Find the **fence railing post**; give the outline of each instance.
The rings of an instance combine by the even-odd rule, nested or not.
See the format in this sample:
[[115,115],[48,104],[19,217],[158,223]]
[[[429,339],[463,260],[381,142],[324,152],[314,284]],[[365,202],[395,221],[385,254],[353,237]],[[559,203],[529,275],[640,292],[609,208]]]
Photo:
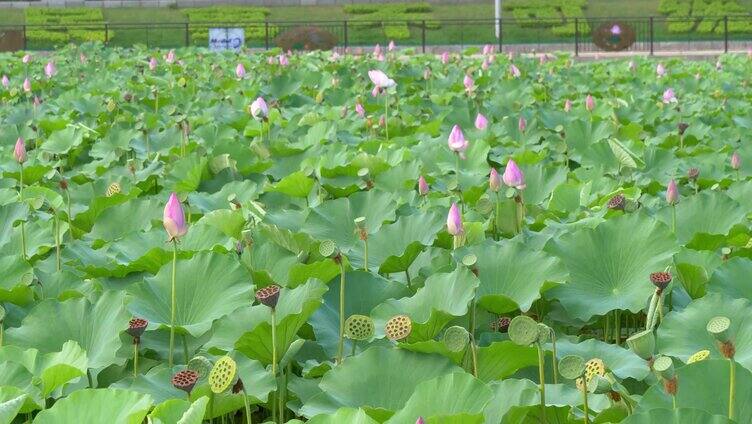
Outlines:
[[654,54],[654,17],[651,16],[649,19],[649,43],[650,55],[653,56]]
[[190,43],[190,31],[189,22],[186,22],[185,25],[185,34],[184,39],[186,48],[187,47],[189,47]]
[[500,54],[503,50],[503,23],[501,18],[499,18],[498,21],[498,26],[499,30],[498,37],[498,44],[499,52]]
[[728,53],[729,49],[729,40],[728,21],[728,15],[724,16],[724,53]]
[[575,17],[575,57],[579,56],[579,19]]
[[426,22],[427,21],[423,20],[421,26],[421,35],[422,53],[426,54]]
[[345,51],[347,48],[348,50],[348,43],[349,40],[348,35],[348,21],[344,19],[343,24],[344,44]]
[[268,50],[269,48],[269,22],[267,21],[265,21],[265,49]]

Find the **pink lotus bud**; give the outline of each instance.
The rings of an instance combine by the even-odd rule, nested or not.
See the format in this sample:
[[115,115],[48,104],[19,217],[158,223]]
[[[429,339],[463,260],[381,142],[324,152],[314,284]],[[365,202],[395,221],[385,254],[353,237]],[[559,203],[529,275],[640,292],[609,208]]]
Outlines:
[[492,191],[497,192],[498,192],[501,186],[501,181],[500,176],[495,168],[491,168],[490,174],[489,177],[489,186]]
[[488,70],[489,66],[489,62],[487,58],[484,58],[484,59],[481,65],[481,69],[485,71],[486,70]]
[[463,84],[467,93],[470,94],[474,89],[474,81],[470,76],[466,74],[463,79]]
[[566,112],[570,112],[571,108],[572,108],[572,104],[571,100],[567,99],[565,102],[564,107],[564,111]]
[[521,72],[518,67],[517,68],[514,64],[510,64],[510,71],[511,75],[515,78],[519,78],[521,76]]
[[235,70],[236,77],[240,79],[244,78],[246,71],[244,66],[242,63],[238,63]]
[[487,45],[484,45],[482,54],[485,55],[489,55],[493,53],[494,51],[494,46],[490,44],[485,44]]
[[19,137],[16,142],[14,150],[14,157],[17,162],[21,164],[25,162],[27,158],[27,156],[24,139],[21,137]]
[[278,58],[279,64],[282,66],[288,66],[289,64],[288,56],[284,54],[280,54]]
[[628,66],[629,71],[632,72],[636,71],[637,68],[635,62],[633,61],[629,61]]
[[265,101],[262,97],[258,97],[250,106],[250,110],[251,114],[254,118],[266,118],[268,115],[268,107]]
[[678,101],[672,88],[667,88],[664,92],[662,97],[663,103],[667,104],[672,103],[677,103]]
[[10,83],[9,78],[6,76],[8,75],[3,75],[1,81],[2,85],[4,88],[8,88]]
[[431,69],[427,67],[427,68],[424,69],[423,78],[426,80],[430,79],[432,75],[432,73]]
[[663,65],[659,63],[656,67],[656,73],[659,78],[665,76],[666,72],[666,70],[664,66]]
[[448,145],[450,149],[454,152],[459,153],[463,153],[467,148],[469,143],[465,138],[463,133],[461,129],[458,125],[454,125],[450,133],[448,140]]
[[31,61],[31,55],[29,54],[25,54],[22,58],[22,63],[27,64]]
[[151,57],[149,61],[149,68],[152,72],[153,71],[156,69],[157,65],[157,60],[155,57]]
[[376,57],[380,55],[381,53],[381,48],[380,44],[377,43],[374,48],[373,51],[373,56]]
[[174,50],[170,50],[167,54],[165,58],[166,62],[169,63],[174,63],[176,58]]
[[502,179],[505,185],[516,188],[520,190],[524,189],[526,186],[523,173],[514,161],[511,158],[508,162],[502,177]]
[[679,200],[679,195],[677,185],[673,178],[669,183],[667,187],[666,194],[666,200],[668,204],[673,205],[677,204]]
[[272,56],[269,56],[267,59],[267,63],[270,65],[275,65],[276,63],[276,57]]
[[24,92],[31,92],[32,88],[30,80],[27,78],[26,78],[23,83],[22,87],[23,87]]
[[459,209],[456,203],[453,202],[450,208],[447,219],[447,229],[450,234],[454,236],[460,235],[464,233],[464,229],[462,221],[462,217]]
[[483,115],[480,113],[478,113],[475,120],[475,125],[476,129],[480,130],[484,130],[487,128],[488,122],[487,118]]
[[367,72],[370,79],[376,87],[383,88],[387,88],[395,86],[396,82],[388,77],[385,73],[380,70],[371,70]]
[[174,192],[172,192],[166,205],[165,206],[163,216],[163,225],[169,236],[169,240],[172,241],[178,239],[187,233],[187,225],[185,220],[185,216],[182,205],[177,196]]
[[441,63],[445,65],[449,63],[449,53],[447,52],[443,52],[441,55]]
[[332,62],[336,62],[340,58],[340,54],[335,51],[333,51],[330,57],[330,59]]
[[396,46],[395,42],[392,40],[391,39],[388,45],[388,51],[391,52],[395,50]]
[[381,90],[378,86],[374,86],[371,92],[372,97],[376,97],[380,94]]
[[385,120],[385,116],[383,115],[381,115],[379,121],[379,126],[381,127],[385,127],[386,122]]
[[40,106],[41,104],[41,99],[37,96],[35,94],[33,101],[33,105],[36,107]]
[[591,96],[593,95],[588,94],[585,100],[585,105],[587,110],[591,112],[594,108],[595,106],[595,102],[593,97]]
[[418,417],[418,419],[417,419],[415,424],[425,424],[425,419],[424,421],[423,417]]
[[45,66],[44,70],[45,74],[48,79],[55,75],[56,71],[56,67],[52,61],[49,61]]
[[731,157],[730,161],[732,169],[736,170],[740,169],[741,163],[741,158],[738,152],[736,151],[735,150]]
[[376,56],[376,60],[382,62],[386,61],[385,60],[385,55],[382,53],[380,53],[380,54]]
[[356,103],[355,110],[357,115],[361,118],[363,118],[365,115],[365,110],[362,104],[360,103]]
[[424,196],[428,194],[429,190],[429,186],[424,177],[421,175],[418,180],[418,191],[421,196]]
[[527,125],[527,122],[524,116],[520,116],[518,122],[518,128],[520,132],[524,133],[526,129]]

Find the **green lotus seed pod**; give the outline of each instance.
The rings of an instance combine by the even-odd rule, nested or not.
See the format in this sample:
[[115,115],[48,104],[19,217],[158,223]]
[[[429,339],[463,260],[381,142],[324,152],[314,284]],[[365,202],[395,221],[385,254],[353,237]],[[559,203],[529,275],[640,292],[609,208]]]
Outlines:
[[212,368],[212,364],[210,360],[205,357],[201,356],[197,356],[188,361],[187,369],[197,372],[200,378],[204,378],[208,376]]
[[482,215],[487,215],[491,213],[494,209],[495,205],[490,199],[485,197],[481,197],[476,203],[475,207],[478,212]]
[[708,323],[706,327],[707,331],[719,342],[726,342],[729,338],[729,334],[728,334],[731,323],[730,319],[724,316],[716,316],[711,319]]
[[385,325],[385,334],[388,339],[393,341],[397,341],[405,339],[410,335],[412,328],[412,322],[409,316],[405,315],[396,315],[388,320]]
[[468,267],[470,267],[476,264],[477,262],[477,256],[471,253],[466,255],[462,258],[462,264]]
[[585,360],[581,357],[577,355],[568,355],[559,360],[558,370],[560,375],[566,379],[573,380],[583,375],[585,370]]
[[466,329],[460,326],[453,326],[446,329],[443,338],[443,342],[445,346],[449,351],[454,352],[460,352],[464,350],[467,345],[469,341],[469,334]]
[[689,357],[687,361],[687,364],[691,364],[697,362],[702,361],[708,358],[710,354],[710,350],[700,350]]
[[550,339],[551,335],[552,329],[546,325],[542,323],[538,323],[538,327],[539,333],[537,342],[540,343],[544,343],[548,341]]
[[361,216],[354,219],[354,224],[355,224],[357,228],[364,228],[366,218],[362,216]]
[[674,376],[674,369],[673,362],[671,358],[667,356],[661,355],[654,361],[653,366],[654,371],[659,374],[662,378],[667,379],[672,379]]
[[345,336],[352,340],[361,341],[367,340],[374,336],[375,326],[373,320],[367,316],[355,314],[348,317],[345,323]]
[[508,329],[508,335],[513,342],[519,345],[527,346],[537,341],[539,336],[540,331],[536,322],[531,318],[523,314],[512,319]]
[[227,390],[232,384],[237,371],[237,365],[235,361],[228,356],[223,356],[215,363],[209,374],[208,380],[210,385],[211,391],[214,393],[221,393]]
[[655,338],[652,330],[644,330],[634,334],[627,339],[627,344],[632,351],[643,359],[648,360],[652,357],[655,350]]
[[367,168],[360,168],[357,172],[358,176],[362,178],[366,177],[369,173],[369,169]]
[[587,388],[590,393],[597,394],[603,394],[612,391],[612,385],[610,381],[606,377],[598,375],[594,375],[587,384]]
[[324,257],[333,257],[336,253],[337,250],[336,245],[333,240],[326,240],[321,242],[319,246],[319,253]]

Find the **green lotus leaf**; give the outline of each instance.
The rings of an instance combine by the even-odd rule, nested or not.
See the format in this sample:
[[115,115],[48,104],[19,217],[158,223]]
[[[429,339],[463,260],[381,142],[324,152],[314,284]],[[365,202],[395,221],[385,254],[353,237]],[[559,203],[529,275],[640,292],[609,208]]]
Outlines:
[[519,309],[526,312],[535,300],[540,297],[540,292],[546,282],[555,282],[564,281],[567,275],[566,271],[558,259],[543,252],[530,249],[520,242],[512,242],[500,244],[492,241],[487,241],[482,244],[474,246],[470,249],[478,258],[477,264],[480,283],[478,294],[480,305],[486,309],[497,314],[502,314]]
[[[333,369],[324,376],[319,384],[323,392],[308,400],[299,411],[303,416],[310,417],[323,413],[332,413],[341,407],[362,407],[373,417],[388,418],[396,411],[404,407],[420,383],[440,376],[462,371],[446,358],[436,355],[428,355],[380,347],[372,347],[359,355],[346,359],[342,365]],[[379,390],[372,389],[379,386]]]
[[638,356],[630,350],[612,344],[608,344],[596,339],[589,339],[578,343],[574,343],[567,339],[559,339],[556,345],[557,351],[557,355],[560,359],[567,355],[577,355],[587,360],[594,358],[599,358],[605,363],[606,367],[618,377],[623,379],[630,378],[637,380],[642,380],[646,378],[650,372],[647,362]]
[[74,392],[67,397],[57,402],[50,408],[39,413],[34,420],[35,424],[73,423],[95,423],[112,422],[132,424],[141,424],[152,405],[152,400],[148,395],[144,395],[131,391],[120,389],[83,389]]
[[32,290],[31,286],[34,279],[34,271],[29,263],[23,259],[18,255],[0,257],[0,266],[4,270],[3,275],[0,279],[0,301],[5,301],[21,305],[28,304],[32,299]]
[[[708,359],[675,369],[678,382],[676,397],[676,408],[698,408],[709,414],[727,416],[728,412],[729,386],[729,365],[728,360],[714,359]],[[635,412],[642,413],[662,408],[673,409],[673,403],[671,398],[665,391],[662,384],[658,382],[649,388],[644,394]],[[736,366],[736,393],[748,393],[752,388],[752,374],[747,368]],[[735,422],[750,422],[752,418],[752,406],[747,402],[736,400],[735,405]]]
[[514,374],[521,369],[538,365],[537,350],[535,347],[525,346],[521,346],[507,340],[508,341],[495,342],[486,347],[481,347],[477,349],[478,364],[478,378],[484,381],[489,382],[495,380],[501,380]]
[[[680,243],[685,244],[691,242],[698,234],[721,235],[726,235],[734,225],[741,223],[745,220],[746,212],[744,208],[725,194],[717,191],[710,192],[704,191],[697,195],[684,199],[676,205],[677,237]],[[660,211],[658,215],[661,220],[668,225],[672,226],[672,214],[671,207],[666,207]]]
[[714,252],[706,251],[698,251],[682,248],[674,258],[675,266],[675,275],[692,299],[696,299],[705,295],[708,287],[708,283],[713,273],[722,263],[722,258]]
[[110,241],[120,239],[130,233],[149,230],[152,226],[152,220],[158,219],[163,206],[160,201],[154,198],[150,199],[139,199],[141,198],[128,201],[106,209],[98,215],[89,234],[95,240],[103,240]]
[[170,423],[185,424],[201,424],[209,401],[208,397],[203,396],[192,403],[182,399],[171,399],[158,404],[149,415],[150,420],[155,424],[166,424]]
[[450,359],[455,364],[462,365],[464,359],[467,351],[466,349],[457,352],[451,351],[443,341],[430,340],[411,343],[399,343],[398,345],[400,349],[427,354],[437,354]]
[[467,312],[469,303],[479,283],[477,278],[465,267],[459,267],[449,273],[436,273],[427,278],[423,288],[419,289],[414,296],[397,299],[390,299],[373,309],[371,316],[375,321],[377,338],[384,335],[384,326],[391,317],[402,314],[410,317],[412,321],[412,332],[406,341],[411,342],[432,339],[454,317],[464,316]]
[[641,213],[633,213],[607,221],[592,229],[580,229],[551,241],[545,248],[560,258],[569,271],[567,284],[553,288],[546,293],[547,297],[558,299],[570,316],[583,320],[617,309],[636,312],[642,310],[654,289],[649,280],[649,273],[664,269],[678,247],[666,226]]
[[0,364],[0,393],[8,393],[8,399],[24,394],[26,398],[20,410],[20,413],[25,413],[42,408],[44,400],[40,388],[32,383],[35,383],[33,374],[23,365],[19,363],[9,362],[4,362]]
[[45,152],[56,155],[64,154],[68,152],[72,149],[80,145],[83,141],[83,132],[74,127],[69,127],[58,131],[55,131],[41,144],[40,149]]
[[395,423],[410,422],[412,418],[421,416],[428,420],[433,419],[442,421],[456,419],[461,415],[464,421],[469,418],[475,419],[474,415],[482,415],[483,410],[493,396],[492,390],[481,381],[466,373],[453,373],[422,382],[416,386],[415,390],[403,408],[390,418],[386,423]]
[[718,293],[723,294],[731,298],[740,298],[752,300],[752,288],[747,282],[748,277],[752,271],[752,260],[740,257],[734,257],[720,265],[714,272],[710,278],[707,285],[707,289],[709,293]]
[[68,300],[61,302],[49,298],[35,305],[23,320],[20,327],[6,330],[6,343],[25,348],[33,348],[44,354],[60,351],[68,341],[75,341],[85,351],[88,358],[88,367],[93,369],[102,368],[115,363],[122,363],[123,359],[118,359],[116,355],[121,346],[120,333],[127,328],[130,317],[125,310],[125,294],[121,292],[106,291],[91,301],[84,298]]
[[[91,184],[83,186],[79,186],[71,197],[71,201],[83,204],[89,208],[72,214],[73,222],[73,226],[77,231],[84,232],[89,232],[102,213],[106,210],[128,202],[141,194],[141,190],[136,188],[125,194],[119,193],[109,197],[104,196],[104,190],[94,192],[94,186]],[[81,198],[72,197],[77,194]],[[139,225],[138,223],[133,225]],[[159,215],[154,216],[159,217]]]
[[378,421],[375,420],[367,415],[363,409],[347,408],[339,408],[337,411],[331,414],[321,414],[314,417],[307,421],[310,424],[336,424],[345,422],[353,424],[378,424]]
[[705,349],[709,350],[711,358],[723,358],[715,340],[706,330],[708,321],[721,313],[730,319],[731,325],[729,332],[733,340],[736,349],[735,360],[740,364],[748,369],[752,369],[752,327],[748,324],[752,318],[752,303],[747,299],[732,299],[724,295],[712,293],[692,302],[683,311],[673,311],[666,315],[657,332],[658,351],[666,355],[677,357],[685,362],[692,354]]
[[[28,205],[19,203],[13,203],[0,206],[0,222],[2,223],[0,226],[0,246],[4,246],[11,241],[14,232],[19,232],[21,228],[14,228],[14,226],[18,221],[27,219],[28,209],[29,211]],[[16,245],[17,250],[19,245]]]
[[315,183],[314,179],[309,177],[303,171],[299,171],[287,175],[279,181],[272,185],[269,191],[282,193],[292,197],[307,198]]
[[198,188],[204,175],[208,170],[208,159],[200,155],[189,155],[172,163],[171,170],[165,181],[165,185],[172,188],[172,190],[181,193],[195,192]]
[[0,387],[0,423],[5,424],[10,424],[18,414],[25,402],[26,401],[27,395],[11,387]]
[[703,410],[686,407],[687,408],[669,409],[665,409],[659,408],[640,413],[637,413],[626,418],[622,423],[625,424],[648,424],[655,423],[678,424],[729,424],[734,423],[728,417],[720,415],[714,415]]

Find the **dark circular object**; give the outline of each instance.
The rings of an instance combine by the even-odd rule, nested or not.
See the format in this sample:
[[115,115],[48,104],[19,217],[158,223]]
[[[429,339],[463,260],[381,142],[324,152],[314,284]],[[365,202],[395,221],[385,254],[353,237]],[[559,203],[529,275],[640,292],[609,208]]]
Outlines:
[[197,372],[190,370],[182,370],[175,374],[172,378],[172,382],[173,386],[188,393],[190,393],[198,380],[199,376]]
[[626,205],[626,199],[624,195],[623,194],[620,194],[613,196],[609,201],[607,205],[608,209],[619,210],[624,210]]
[[280,292],[280,286],[274,284],[257,290],[255,296],[258,301],[263,304],[271,308],[275,308],[277,304],[279,298]]
[[650,280],[655,286],[661,290],[664,290],[672,280],[671,274],[667,272],[655,272],[650,274]]
[[337,37],[331,32],[321,28],[313,26],[300,26],[287,30],[276,37],[275,44],[284,51],[288,51],[303,50],[307,51],[316,50],[330,50],[336,46],[338,42]]
[[135,338],[139,338],[144,332],[148,325],[148,321],[144,319],[140,318],[134,318],[129,321],[129,326],[126,332],[130,335]]
[[593,41],[598,47],[606,51],[620,51],[628,49],[635,42],[635,30],[629,25],[620,21],[607,21],[595,28],[592,33]]

